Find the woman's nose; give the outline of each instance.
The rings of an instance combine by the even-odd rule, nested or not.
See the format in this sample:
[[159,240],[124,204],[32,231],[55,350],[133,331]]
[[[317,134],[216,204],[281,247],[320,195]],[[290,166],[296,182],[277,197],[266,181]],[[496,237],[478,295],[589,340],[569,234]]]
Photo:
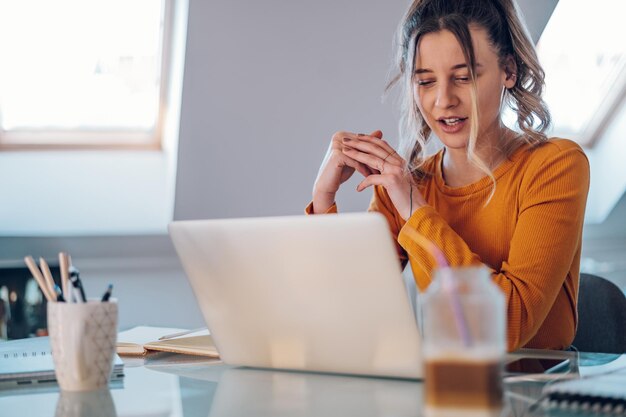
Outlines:
[[458,97],[456,96],[450,83],[440,83],[437,88],[437,94],[436,99],[435,106],[439,108],[447,108],[454,107],[458,102]]

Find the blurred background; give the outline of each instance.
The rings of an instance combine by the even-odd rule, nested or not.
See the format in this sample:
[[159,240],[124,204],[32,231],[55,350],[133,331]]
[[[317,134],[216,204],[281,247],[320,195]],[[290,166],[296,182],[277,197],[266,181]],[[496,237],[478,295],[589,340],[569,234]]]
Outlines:
[[[89,296],[100,296],[111,282],[120,304],[120,329],[142,324],[194,328],[204,322],[166,232],[171,220],[302,214],[311,197],[312,185],[332,134],[338,130],[366,132],[381,128],[389,142],[396,143],[398,114],[394,92],[382,97],[392,66],[392,41],[397,25],[410,2],[403,0],[370,1],[346,0],[265,0],[88,0],[0,0],[0,213],[0,338],[22,338],[45,330],[45,303],[22,259],[27,255],[42,257],[55,267],[59,250],[69,252],[80,271]],[[596,0],[591,7],[581,0],[518,1],[547,73],[546,97],[555,121],[550,135],[574,139],[584,147],[591,164],[592,182],[585,221],[582,270],[606,277],[626,290],[626,146],[623,139],[626,128],[626,28],[621,21],[626,5],[618,0]],[[342,188],[338,200],[341,211],[360,211],[366,208],[372,192],[356,193],[357,176]]]

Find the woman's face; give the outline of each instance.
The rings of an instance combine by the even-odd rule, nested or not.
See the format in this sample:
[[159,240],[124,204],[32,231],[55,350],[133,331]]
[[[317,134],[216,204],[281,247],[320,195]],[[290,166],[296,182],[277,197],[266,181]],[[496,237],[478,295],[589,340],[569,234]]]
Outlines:
[[[419,41],[415,61],[415,70],[413,82],[414,94],[419,110],[428,125],[448,148],[466,148],[469,139],[471,111],[471,84],[469,73],[461,47],[454,35],[447,29],[421,36]],[[507,77],[506,71],[498,64],[498,56],[489,43],[487,33],[483,28],[476,26],[469,26],[476,60],[477,96],[479,115],[478,141],[489,135],[497,134],[500,127],[500,109],[503,87],[511,88],[514,84],[515,77]]]

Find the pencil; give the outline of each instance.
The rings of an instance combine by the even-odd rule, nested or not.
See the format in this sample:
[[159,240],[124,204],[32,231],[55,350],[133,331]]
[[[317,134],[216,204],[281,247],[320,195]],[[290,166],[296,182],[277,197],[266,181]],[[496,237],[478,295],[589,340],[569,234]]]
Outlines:
[[32,256],[25,256],[24,260],[30,271],[33,276],[37,282],[41,290],[48,301],[54,301],[55,299],[49,291],[49,289],[45,279],[38,268]]
[[59,252],[59,264],[61,275],[61,286],[63,294],[65,300],[71,300],[70,294],[69,281],[69,275],[68,271],[69,265],[67,254],[63,252]]
[[53,278],[49,267],[47,263],[44,258],[40,257],[40,267],[51,294],[54,296],[54,300],[56,300],[56,295],[54,279]]

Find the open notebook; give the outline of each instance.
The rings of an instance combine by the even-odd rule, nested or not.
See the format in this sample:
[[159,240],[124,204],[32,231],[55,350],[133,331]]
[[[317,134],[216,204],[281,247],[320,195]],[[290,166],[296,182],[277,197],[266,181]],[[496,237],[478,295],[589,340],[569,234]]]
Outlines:
[[122,332],[118,333],[117,351],[118,355],[140,356],[145,355],[153,351],[168,352],[204,356],[215,358],[220,357],[207,330],[189,334],[179,337],[163,340],[158,340],[161,336],[182,332],[186,329],[143,326],[139,326]]

